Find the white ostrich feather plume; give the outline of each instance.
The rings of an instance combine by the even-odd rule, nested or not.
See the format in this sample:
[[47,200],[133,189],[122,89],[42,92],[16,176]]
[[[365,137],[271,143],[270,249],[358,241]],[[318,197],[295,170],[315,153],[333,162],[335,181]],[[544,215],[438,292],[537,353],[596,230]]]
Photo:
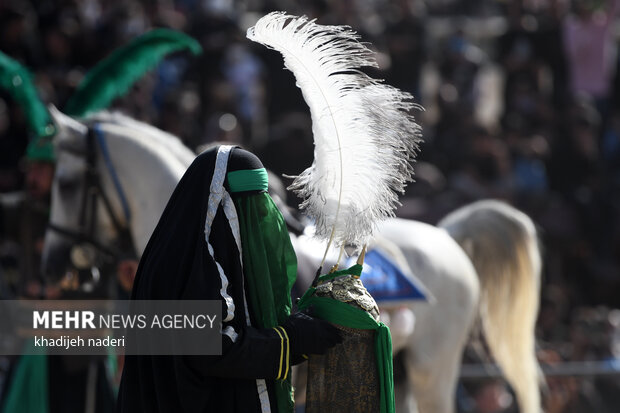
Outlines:
[[248,38],[280,52],[283,56],[285,67],[292,71],[311,113],[315,148],[313,164],[296,178],[290,188],[304,200],[300,206],[315,221],[317,238],[329,240],[337,245],[364,245],[372,235],[379,220],[394,215],[394,209],[399,205],[397,193],[402,193],[407,182],[412,180],[412,163],[420,137],[420,129],[410,112],[421,107],[412,102],[412,96],[372,78],[360,71],[361,67],[377,67],[372,51],[359,41],[359,36],[347,26],[321,26],[305,17],[298,17],[275,11],[260,19],[247,33]]

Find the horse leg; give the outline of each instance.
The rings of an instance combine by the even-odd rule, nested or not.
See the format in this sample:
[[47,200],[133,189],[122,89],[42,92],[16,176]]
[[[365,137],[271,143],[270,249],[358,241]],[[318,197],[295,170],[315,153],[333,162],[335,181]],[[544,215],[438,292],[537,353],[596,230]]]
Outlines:
[[401,249],[412,272],[420,278],[434,298],[429,302],[411,302],[410,308],[415,317],[415,326],[410,336],[405,341],[407,374],[410,392],[417,402],[417,411],[413,404],[401,399],[404,412],[437,413],[453,413],[455,409],[455,392],[463,349],[476,314],[479,291],[479,281],[472,263],[461,248],[450,238],[446,232],[433,227],[401,220],[395,222],[395,226],[384,227],[394,241],[402,244]]
[[418,413],[418,410],[415,401],[414,397],[410,390],[411,386],[408,380],[404,380],[399,383],[395,383],[394,387],[395,399],[395,413]]
[[[456,402],[454,396],[456,392],[456,388],[458,376],[460,369],[461,355],[461,351],[453,351],[436,358],[436,363],[422,368],[416,366],[409,362],[407,371],[412,393],[417,403],[417,408],[420,413],[454,413]],[[410,410],[407,412],[414,412],[417,410]]]
[[395,413],[418,413],[418,411],[413,394],[412,395],[410,381],[407,372],[406,359],[408,350],[404,349],[394,354],[393,362],[394,380],[395,408]]

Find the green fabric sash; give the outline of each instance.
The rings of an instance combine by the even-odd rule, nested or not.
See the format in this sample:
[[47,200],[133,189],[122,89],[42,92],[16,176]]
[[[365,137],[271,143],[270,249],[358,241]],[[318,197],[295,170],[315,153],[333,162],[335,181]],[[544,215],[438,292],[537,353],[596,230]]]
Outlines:
[[[48,404],[48,372],[47,355],[42,354],[40,355],[27,355],[21,356],[17,362],[16,368],[2,406],[0,412],[5,413],[46,413],[49,411]],[[29,340],[26,345],[32,352],[34,347],[34,340]]]
[[[312,306],[313,314],[317,317],[335,324],[358,329],[376,329],[375,344],[375,351],[380,387],[380,399],[381,413],[395,413],[393,376],[392,343],[389,329],[385,324],[376,321],[369,313],[342,302],[326,297],[321,297],[314,295],[316,288],[311,287],[298,302],[298,309],[303,310]],[[340,276],[349,275],[359,276],[362,269],[361,265],[356,264],[348,269],[339,271],[319,277],[319,282],[325,282]]]
[[232,193],[247,191],[256,191],[254,190],[264,191],[268,191],[268,175],[265,168],[259,168],[261,169],[247,170],[241,170],[229,172],[227,175],[229,187]]
[[[273,328],[283,323],[290,314],[292,307],[290,293],[297,274],[297,261],[283,217],[270,196],[264,192],[248,196],[235,197],[234,201],[239,220],[242,246],[243,265],[250,308],[259,328]],[[275,380],[275,388],[279,413],[292,413],[294,409],[290,369],[285,380]],[[228,173],[229,183],[232,189],[235,178],[231,179],[232,173]]]

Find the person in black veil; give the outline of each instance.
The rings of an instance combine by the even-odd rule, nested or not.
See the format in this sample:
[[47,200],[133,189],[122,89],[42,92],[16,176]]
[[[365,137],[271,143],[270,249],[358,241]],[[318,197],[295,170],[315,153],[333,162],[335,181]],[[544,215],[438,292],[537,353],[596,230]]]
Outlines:
[[292,412],[294,408],[290,380],[290,366],[302,360],[303,354],[321,354],[341,341],[338,330],[328,323],[304,313],[291,314],[290,290],[296,277],[296,260],[282,216],[267,193],[267,173],[256,156],[242,149],[229,146],[219,146],[206,151],[197,157],[180,181],[170,199],[140,261],[131,296],[132,300],[222,300],[222,356],[126,356],[119,392],[117,407],[119,412],[281,412]]

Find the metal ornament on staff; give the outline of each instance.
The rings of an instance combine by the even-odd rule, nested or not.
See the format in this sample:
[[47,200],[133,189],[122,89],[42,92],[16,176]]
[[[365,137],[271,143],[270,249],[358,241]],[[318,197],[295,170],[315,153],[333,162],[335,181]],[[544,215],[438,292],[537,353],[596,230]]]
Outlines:
[[342,330],[344,342],[323,356],[309,356],[307,412],[321,411],[394,412],[394,404],[390,330],[379,321],[378,307],[359,279],[363,261],[363,252],[358,263],[349,269],[338,271],[338,264],[327,274],[320,276],[328,251],[332,245],[340,248],[339,263],[346,244],[359,249],[368,244],[379,221],[393,215],[406,183],[412,180],[412,164],[420,137],[420,129],[410,112],[421,107],[412,102],[412,96],[366,75],[359,68],[377,66],[373,53],[358,40],[359,36],[348,27],[319,25],[305,17],[295,17],[277,11],[260,19],[247,33],[248,38],[278,51],[283,55],[285,66],[293,72],[311,113],[315,148],[313,165],[296,177],[290,188],[304,200],[300,206],[315,223],[315,236],[328,242],[315,282],[298,303],[300,309],[312,307],[313,315],[331,322]]
[[364,249],[356,265],[341,271],[335,271],[320,277],[316,287],[310,288],[298,304],[300,309],[312,308],[315,315],[332,323],[342,331],[343,343],[331,349],[324,355],[310,355],[308,362],[308,381],[306,403],[306,409],[308,413],[339,410],[361,412],[394,412],[393,393],[392,346],[389,329],[379,319],[379,310],[375,301],[365,288],[359,278],[361,273],[364,255]]

